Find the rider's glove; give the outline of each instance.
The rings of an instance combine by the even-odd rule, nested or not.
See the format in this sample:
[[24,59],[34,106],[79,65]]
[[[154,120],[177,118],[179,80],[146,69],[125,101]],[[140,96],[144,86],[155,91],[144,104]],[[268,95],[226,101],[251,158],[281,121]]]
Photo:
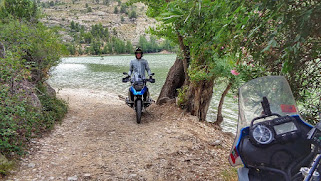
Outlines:
[[153,77],[151,76],[150,75],[149,82],[154,83],[155,83],[155,79],[151,78]]

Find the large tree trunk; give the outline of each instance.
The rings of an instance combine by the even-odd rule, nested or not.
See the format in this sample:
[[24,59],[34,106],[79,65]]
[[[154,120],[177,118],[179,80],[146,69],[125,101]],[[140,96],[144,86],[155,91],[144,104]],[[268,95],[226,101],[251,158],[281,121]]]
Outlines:
[[184,57],[182,61],[183,61],[183,66],[184,70],[183,68],[185,74],[185,78],[184,85],[188,85],[189,83],[188,69],[190,62],[190,51],[188,46],[185,46],[184,42],[184,38],[183,37],[179,32],[177,32],[179,44],[180,45],[180,49],[182,50]]
[[184,56],[182,60],[178,59],[170,70],[157,102],[157,104],[161,104],[176,97],[177,97],[177,89],[183,87],[189,87],[185,95],[186,102],[184,103],[184,107],[193,115],[197,116],[200,121],[205,121],[207,113],[211,100],[213,92],[214,79],[209,80],[205,80],[195,83],[189,80],[188,72],[188,68],[190,64],[190,54],[189,47],[184,44],[184,40],[183,36],[178,33],[177,34],[180,48]]
[[174,99],[177,95],[177,89],[181,88],[183,85],[187,85],[189,80],[188,73],[188,69],[190,60],[190,56],[189,47],[184,45],[184,39],[182,35],[178,32],[177,31],[177,35],[180,48],[183,53],[184,57],[182,59],[178,58],[176,60],[174,64],[168,73],[167,78],[163,86],[160,94],[157,100],[157,104],[162,104]]
[[201,81],[196,84],[194,83],[190,83],[188,92],[187,93],[187,103],[185,104],[187,111],[194,115],[198,117],[200,121],[205,121],[206,119],[207,112],[210,104],[213,93],[214,80],[210,80],[205,80]]
[[181,59],[177,58],[174,64],[170,69],[167,76],[166,80],[163,86],[159,96],[156,103],[160,105],[168,101],[177,97],[177,89],[180,88],[181,88],[184,83],[185,79],[185,75],[184,71],[183,62]]
[[215,123],[214,121],[214,124],[219,126],[220,128],[220,126],[223,121],[222,110],[225,96],[226,96],[232,85],[232,83],[229,83],[223,93],[222,93],[218,108],[217,119]]

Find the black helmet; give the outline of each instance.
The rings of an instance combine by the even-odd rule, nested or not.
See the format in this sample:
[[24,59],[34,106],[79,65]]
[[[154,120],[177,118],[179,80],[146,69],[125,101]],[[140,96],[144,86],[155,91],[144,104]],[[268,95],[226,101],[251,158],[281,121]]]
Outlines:
[[135,51],[135,54],[141,53],[143,56],[143,51],[139,48],[138,47]]

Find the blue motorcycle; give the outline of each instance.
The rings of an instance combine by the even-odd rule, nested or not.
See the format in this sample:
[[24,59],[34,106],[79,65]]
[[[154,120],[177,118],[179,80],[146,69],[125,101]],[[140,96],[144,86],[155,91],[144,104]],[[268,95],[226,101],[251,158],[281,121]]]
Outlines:
[[147,82],[154,83],[155,83],[155,79],[151,77],[155,74],[153,73],[152,73],[149,79],[142,78],[140,75],[134,75],[131,79],[131,77],[127,75],[129,74],[125,72],[123,74],[128,76],[122,79],[123,84],[124,83],[131,82],[131,86],[129,89],[128,96],[125,101],[128,106],[132,108],[136,111],[136,120],[139,125],[141,121],[141,119],[142,111],[149,106],[154,102],[150,97],[149,93],[148,88],[146,85]]
[[239,115],[238,126],[235,140],[230,153],[229,159],[231,166],[244,165],[238,169],[238,181],[290,181],[320,181],[321,165],[321,122],[314,127],[303,120],[300,115],[289,85],[285,78],[280,76],[268,76],[252,80],[243,85],[239,90]]

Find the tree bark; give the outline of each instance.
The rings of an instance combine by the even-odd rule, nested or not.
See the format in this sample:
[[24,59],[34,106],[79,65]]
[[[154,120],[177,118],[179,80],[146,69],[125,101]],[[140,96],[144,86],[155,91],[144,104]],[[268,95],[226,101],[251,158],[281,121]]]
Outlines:
[[177,32],[179,44],[180,45],[180,49],[183,51],[184,57],[182,61],[183,61],[183,65],[185,76],[184,86],[185,84],[186,86],[189,82],[188,69],[190,62],[190,54],[189,47],[184,45],[184,39],[182,35],[178,32]]
[[203,80],[196,84],[194,83],[190,83],[189,88],[187,95],[187,99],[188,101],[185,106],[186,106],[187,111],[191,113],[193,115],[198,117],[200,122],[201,121],[205,121],[206,119],[207,112],[210,104],[213,93],[214,80],[212,79],[210,80]]
[[184,71],[183,62],[181,59],[177,58],[174,64],[170,69],[167,76],[166,80],[163,86],[159,96],[156,103],[159,105],[163,104],[164,103],[169,99],[174,99],[176,96],[177,98],[177,89],[182,87],[182,86],[184,83],[185,79],[185,75]]
[[231,81],[227,86],[223,93],[222,93],[218,108],[217,119],[214,123],[216,125],[220,127],[220,126],[223,121],[222,110],[225,96],[226,96],[232,85]]

